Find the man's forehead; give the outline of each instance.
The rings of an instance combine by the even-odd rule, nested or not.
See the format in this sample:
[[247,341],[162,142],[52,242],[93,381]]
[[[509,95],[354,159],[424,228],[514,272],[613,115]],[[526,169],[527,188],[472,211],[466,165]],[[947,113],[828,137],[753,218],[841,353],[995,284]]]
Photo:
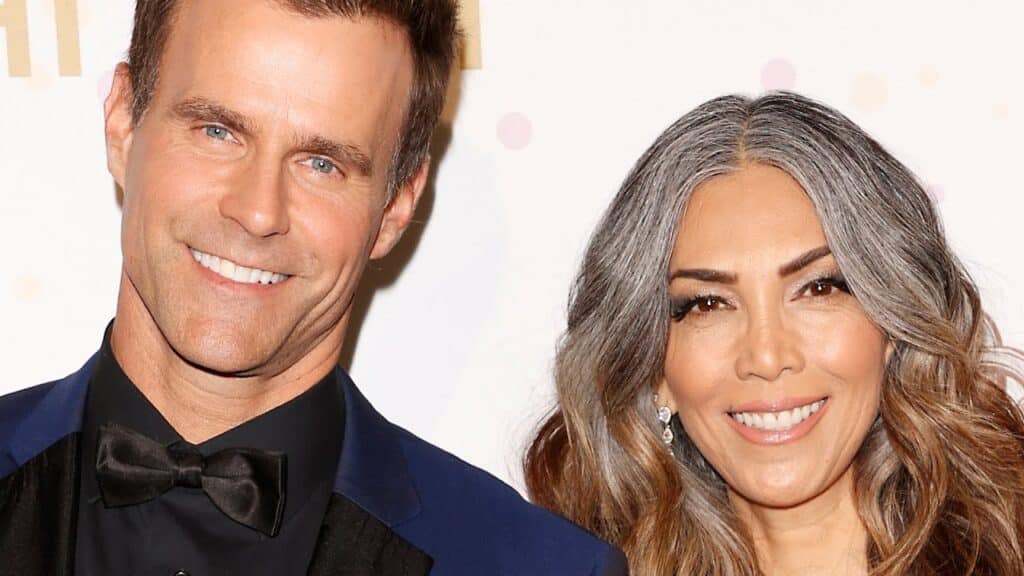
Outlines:
[[[311,18],[282,9],[270,1],[225,0],[216,2],[191,2],[183,7],[165,49],[157,90],[164,106],[174,106],[187,99],[207,100],[251,118],[285,118],[302,126],[301,132],[331,134],[331,127],[344,125],[345,130],[371,136],[370,131],[397,135],[412,82],[411,54],[403,33],[395,25],[381,19]],[[244,9],[232,12],[228,6],[242,2]]]
[[217,26],[237,30],[245,19],[256,14],[283,23],[290,21],[303,21],[345,22],[378,27],[385,35],[394,36],[395,40],[408,44],[409,40],[407,28],[384,12],[376,12],[359,2],[335,2],[300,0],[177,0],[172,4],[169,22],[171,32],[180,25],[193,28],[200,20],[209,20]]

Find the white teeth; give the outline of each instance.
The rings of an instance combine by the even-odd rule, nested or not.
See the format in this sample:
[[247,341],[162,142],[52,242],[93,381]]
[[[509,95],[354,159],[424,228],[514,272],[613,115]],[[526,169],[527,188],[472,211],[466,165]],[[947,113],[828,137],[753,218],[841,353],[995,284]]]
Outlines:
[[[793,411],[785,411],[778,414],[777,418],[778,426],[787,429],[792,427],[794,418],[792,414],[795,410]],[[795,419],[799,422],[801,418],[798,414]]]
[[240,265],[236,267],[235,272],[232,278],[237,282],[243,282],[248,283],[250,275],[251,275],[252,269]]
[[801,423],[819,410],[824,404],[825,400],[824,399],[786,411],[768,412],[741,412],[731,413],[732,418],[741,424],[756,429],[772,431],[785,431]]
[[190,248],[193,258],[201,265],[226,278],[240,283],[255,284],[275,284],[287,279],[288,275],[243,266],[229,260],[207,254],[194,249]]

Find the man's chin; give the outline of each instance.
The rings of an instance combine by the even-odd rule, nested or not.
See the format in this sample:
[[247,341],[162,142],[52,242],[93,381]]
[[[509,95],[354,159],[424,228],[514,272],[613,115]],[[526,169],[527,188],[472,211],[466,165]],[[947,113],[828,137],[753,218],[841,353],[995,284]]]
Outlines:
[[186,338],[177,346],[173,346],[176,353],[188,364],[203,371],[224,376],[245,377],[257,376],[273,370],[273,352],[277,347],[268,342],[230,332],[205,331],[202,335]]

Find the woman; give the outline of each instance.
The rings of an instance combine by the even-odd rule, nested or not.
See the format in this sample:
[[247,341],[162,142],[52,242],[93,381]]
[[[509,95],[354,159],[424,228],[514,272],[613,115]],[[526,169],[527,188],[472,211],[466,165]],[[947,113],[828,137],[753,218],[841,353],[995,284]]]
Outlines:
[[624,548],[636,575],[870,574],[875,575],[1024,575],[1024,419],[1005,393],[1007,379],[1019,379],[1014,352],[1003,348],[980,305],[977,289],[947,245],[933,205],[911,173],[847,118],[827,107],[792,93],[773,93],[754,100],[731,95],[705,103],[676,122],[642,156],[593,235],[575,285],[555,373],[560,403],[529,449],[524,467],[533,499]]

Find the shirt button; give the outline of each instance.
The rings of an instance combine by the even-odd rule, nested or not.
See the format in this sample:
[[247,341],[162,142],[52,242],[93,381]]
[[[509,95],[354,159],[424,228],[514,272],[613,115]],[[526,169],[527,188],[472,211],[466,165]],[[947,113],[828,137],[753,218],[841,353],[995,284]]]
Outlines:
[[187,571],[179,569],[175,572],[173,576],[190,576],[190,575]]

